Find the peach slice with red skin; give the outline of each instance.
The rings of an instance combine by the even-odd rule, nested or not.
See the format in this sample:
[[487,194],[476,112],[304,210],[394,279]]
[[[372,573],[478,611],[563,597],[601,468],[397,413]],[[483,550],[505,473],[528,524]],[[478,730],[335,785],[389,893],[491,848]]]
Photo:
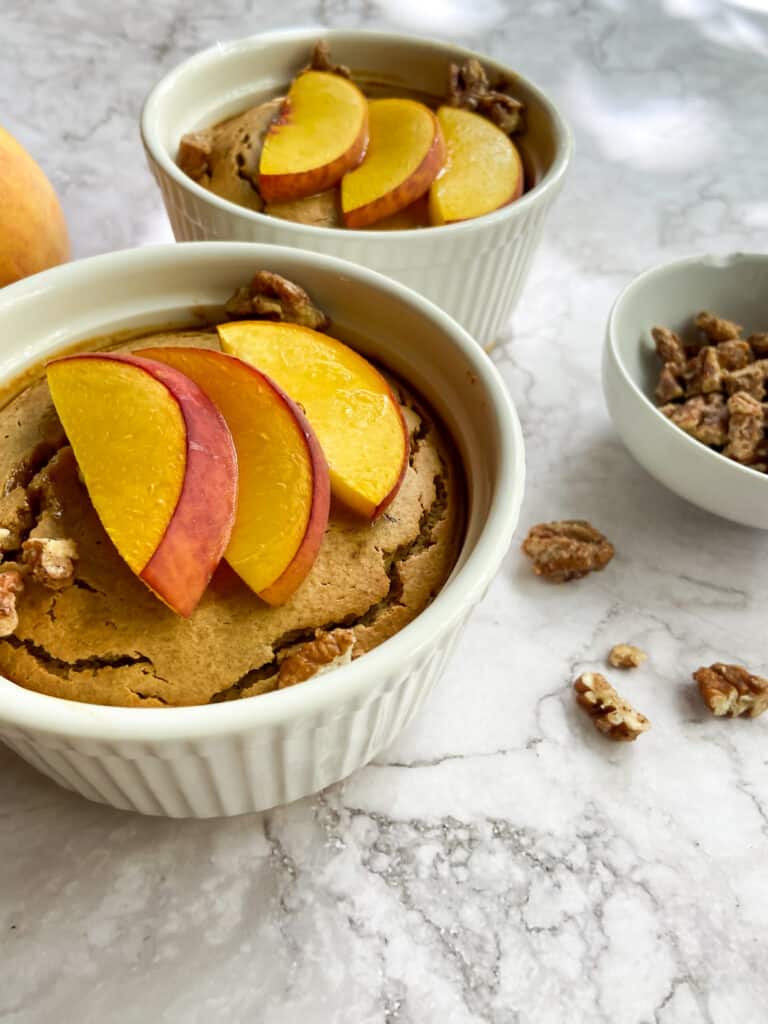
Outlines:
[[254,367],[233,356],[209,349],[178,347],[141,349],[138,355],[173,366],[198,384],[219,409],[232,433],[239,469],[237,511],[225,559],[251,589],[272,605],[286,601],[311,570],[323,540],[328,518],[330,487],[327,463],[317,439],[301,410],[281,389]]
[[63,357],[48,364],[47,375],[53,401],[74,452],[92,502],[108,535],[130,568],[173,610],[187,618],[197,605],[229,541],[234,520],[237,486],[237,461],[230,432],[214,404],[194,382],[172,367],[128,354],[86,353]]
[[368,104],[361,91],[349,79],[327,72],[309,70],[300,74],[293,82],[279,113],[266,134],[260,158],[259,173],[259,190],[266,203],[279,203],[300,199],[330,189],[340,181],[344,174],[356,167],[364,156],[368,142]]
[[475,218],[490,213],[519,198],[523,191],[524,175],[522,160],[512,140],[492,122],[478,114],[463,109],[444,106],[438,109],[437,116],[446,142],[447,158],[443,171],[430,187],[429,196],[430,224],[437,226]]
[[374,519],[394,500],[408,465],[409,437],[400,407],[383,375],[360,355],[337,339],[297,324],[262,321],[243,321],[220,324],[218,330],[224,350],[254,365],[272,379],[303,407],[328,461],[332,494],[347,506],[368,519]]
[[357,168],[343,176],[341,187],[342,211],[347,228],[363,228],[399,212],[413,203],[426,192],[443,166],[445,159],[445,144],[439,123],[433,112],[423,104],[409,99],[394,98],[369,101],[369,145],[365,158]]

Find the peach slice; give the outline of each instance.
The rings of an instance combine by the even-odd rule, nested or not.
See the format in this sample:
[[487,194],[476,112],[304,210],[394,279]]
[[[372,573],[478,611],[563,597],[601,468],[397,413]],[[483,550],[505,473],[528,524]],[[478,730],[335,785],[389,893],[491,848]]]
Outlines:
[[294,81],[277,117],[267,132],[261,153],[259,169],[259,189],[266,203],[293,201],[326,190],[337,184],[344,174],[357,166],[364,156],[368,142],[368,112],[366,99],[360,90],[349,80],[332,73],[310,70],[302,73]]
[[237,461],[230,432],[215,406],[194,382],[172,367],[131,355],[112,353],[68,355],[47,365],[47,375],[53,401],[73,449],[93,505],[113,543],[130,568],[173,610],[187,618],[197,605],[229,541],[234,520],[237,485]]
[[408,463],[409,439],[400,407],[384,377],[360,355],[336,339],[297,324],[260,321],[222,323],[218,328],[224,350],[254,365],[274,380],[303,407],[328,460],[332,493],[345,504],[365,517],[373,519],[383,511],[397,493]]
[[363,228],[403,210],[426,192],[444,164],[445,146],[440,126],[433,112],[423,104],[409,99],[395,98],[370,101],[368,105],[370,138],[367,154],[359,167],[343,176],[341,187],[342,209],[347,228]]
[[489,120],[473,112],[453,107],[444,106],[439,108],[437,116],[444,135],[447,149],[446,165],[441,175],[432,183],[429,194],[430,222],[436,226],[478,217],[494,211],[516,199],[522,194],[524,178],[523,165],[518,151],[510,138]]
[[239,473],[237,511],[231,537],[224,557],[250,588],[272,605],[286,601],[312,568],[327,526],[330,495],[328,468],[320,445],[304,415],[291,399],[258,370],[233,356],[207,349],[172,347],[143,349],[138,354],[176,368],[198,384],[219,409],[231,432],[237,455]]

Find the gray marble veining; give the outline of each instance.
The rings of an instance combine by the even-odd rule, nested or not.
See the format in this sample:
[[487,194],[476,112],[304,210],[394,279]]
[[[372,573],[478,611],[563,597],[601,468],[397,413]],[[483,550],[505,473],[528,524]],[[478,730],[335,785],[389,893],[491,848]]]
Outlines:
[[[691,669],[720,657],[766,669],[767,536],[710,517],[665,492],[635,465],[610,428],[599,386],[600,345],[609,306],[621,286],[646,265],[699,251],[764,250],[767,222],[765,100],[768,91],[768,5],[760,0],[545,0],[539,1],[286,0],[282,5],[229,0],[195,8],[178,0],[153,4],[7,0],[0,10],[0,119],[39,158],[62,196],[77,256],[171,239],[159,197],[145,167],[136,127],[141,100],[155,79],[181,59],[212,42],[282,25],[381,26],[454,38],[515,65],[559,101],[576,131],[576,159],[516,316],[494,357],[521,411],[528,447],[530,479],[519,532],[541,519],[579,515],[600,524],[617,546],[616,561],[601,575],[560,589],[536,581],[515,546],[427,708],[396,744],[369,767],[318,797],[255,818],[201,822],[149,820],[104,809],[59,790],[6,751],[0,752],[0,1022],[263,1022],[267,1024],[760,1024],[768,1018],[768,938],[766,722],[717,722],[703,710],[689,680]],[[629,748],[607,745],[573,706],[568,683],[583,667],[599,668],[611,644],[637,641],[650,655],[648,665],[620,683],[653,722],[652,730]]]

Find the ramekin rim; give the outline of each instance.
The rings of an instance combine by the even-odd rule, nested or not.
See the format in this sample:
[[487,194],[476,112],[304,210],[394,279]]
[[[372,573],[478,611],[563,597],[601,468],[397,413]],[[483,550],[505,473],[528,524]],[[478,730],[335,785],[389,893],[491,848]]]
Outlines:
[[618,341],[617,319],[623,305],[635,290],[670,272],[686,266],[709,266],[715,268],[727,268],[744,261],[757,259],[762,262],[768,262],[768,254],[736,251],[723,254],[707,253],[652,265],[631,279],[622,289],[614,301],[608,317],[606,333],[606,347],[623,381],[640,399],[644,407],[652,413],[655,421],[661,424],[664,431],[701,456],[712,460],[712,465],[720,468],[721,472],[732,473],[751,481],[762,480],[763,485],[768,485],[768,478],[754,469],[727,458],[698,441],[676,426],[667,418],[638,385],[629,371],[619,350]]
[[309,236],[349,240],[350,235],[366,240],[375,239],[379,245],[395,247],[398,240],[411,240],[416,237],[424,238],[425,228],[400,229],[392,232],[363,229],[332,228],[289,221],[246,208],[212,193],[184,174],[159,140],[152,116],[162,94],[186,70],[198,63],[202,66],[237,49],[247,49],[247,45],[266,38],[285,40],[322,36],[331,40],[338,35],[358,35],[366,38],[425,43],[465,58],[473,57],[499,67],[525,84],[536,96],[551,118],[556,130],[556,153],[552,165],[540,182],[515,201],[489,214],[447,225],[429,226],[429,238],[438,230],[441,238],[448,234],[465,234],[485,230],[506,219],[518,217],[559,186],[570,162],[573,150],[573,134],[567,121],[557,106],[537,84],[494,58],[470,49],[428,36],[409,36],[402,33],[364,29],[330,29],[319,27],[281,29],[248,36],[213,45],[190,56],[167,72],[151,89],[144,100],[140,117],[140,134],[146,151],[167,176],[199,199],[225,212],[256,224],[279,225],[288,235],[309,232]]
[[323,677],[286,690],[212,705],[162,708],[130,708],[82,703],[31,691],[0,676],[0,723],[62,738],[97,741],[162,742],[218,738],[312,716],[341,714],[343,702],[355,699],[365,704],[366,691],[378,676],[396,671],[435,643],[438,637],[472,608],[496,574],[512,538],[522,500],[525,477],[524,441],[518,415],[496,367],[470,334],[431,301],[381,273],[333,256],[288,247],[252,242],[192,242],[146,246],[99,255],[54,268],[6,287],[0,294],[0,318],[5,307],[47,285],[84,275],[96,264],[115,263],[115,272],[155,259],[197,260],[265,251],[298,260],[299,264],[321,266],[391,293],[410,304],[421,315],[436,322],[450,344],[466,358],[468,367],[482,384],[496,417],[500,447],[498,480],[490,512],[467,559],[440,591],[433,602],[403,629],[358,660]]

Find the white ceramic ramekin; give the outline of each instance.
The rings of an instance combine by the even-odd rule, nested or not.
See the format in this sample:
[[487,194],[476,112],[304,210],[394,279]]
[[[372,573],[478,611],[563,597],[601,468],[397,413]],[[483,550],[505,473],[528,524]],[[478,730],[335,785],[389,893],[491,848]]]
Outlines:
[[149,247],[96,257],[42,273],[0,291],[0,385],[78,340],[139,326],[193,321],[193,309],[220,303],[258,268],[269,268],[301,283],[357,345],[412,383],[440,413],[457,442],[468,478],[467,536],[453,575],[432,604],[409,626],[353,664],[289,689],[229,703],[187,708],[120,708],[82,704],[33,693],[0,677],[0,738],[33,765],[65,787],[97,801],[148,814],[201,817],[240,814],[292,801],[346,776],[388,745],[417,711],[440,674],[473,607],[483,595],[509,545],[517,522],[524,484],[524,453],[520,424],[496,369],[467,333],[438,308],[412,291],[371,271],[328,257],[285,248],[239,243],[214,243]]
[[649,330],[655,325],[666,326],[684,334],[693,314],[706,309],[742,324],[746,334],[768,330],[768,254],[735,254],[687,259],[651,269],[632,281],[617,299],[608,321],[603,358],[603,389],[610,414],[627,449],[650,474],[675,493],[707,511],[748,526],[768,529],[768,476],[726,458],[687,435],[662,415],[652,399],[660,368]]
[[509,318],[521,292],[551,204],[560,190],[571,150],[570,132],[552,102],[533,84],[493,60],[479,56],[489,73],[512,80],[514,93],[528,104],[526,139],[537,183],[524,197],[486,217],[437,228],[397,231],[327,229],[284,221],[242,208],[207,191],[184,174],[174,163],[180,138],[185,132],[212,125],[264,97],[278,94],[307,60],[312,45],[321,36],[329,41],[334,59],[378,79],[434,95],[444,93],[448,63],[479,55],[450,44],[391,34],[357,31],[328,31],[318,28],[276,32],[219,44],[187,60],[163,78],[147,99],[141,119],[142,135],[150,166],[159,184],[176,240],[243,240],[288,245],[347,259],[395,277],[440,305],[484,345],[492,343]]

